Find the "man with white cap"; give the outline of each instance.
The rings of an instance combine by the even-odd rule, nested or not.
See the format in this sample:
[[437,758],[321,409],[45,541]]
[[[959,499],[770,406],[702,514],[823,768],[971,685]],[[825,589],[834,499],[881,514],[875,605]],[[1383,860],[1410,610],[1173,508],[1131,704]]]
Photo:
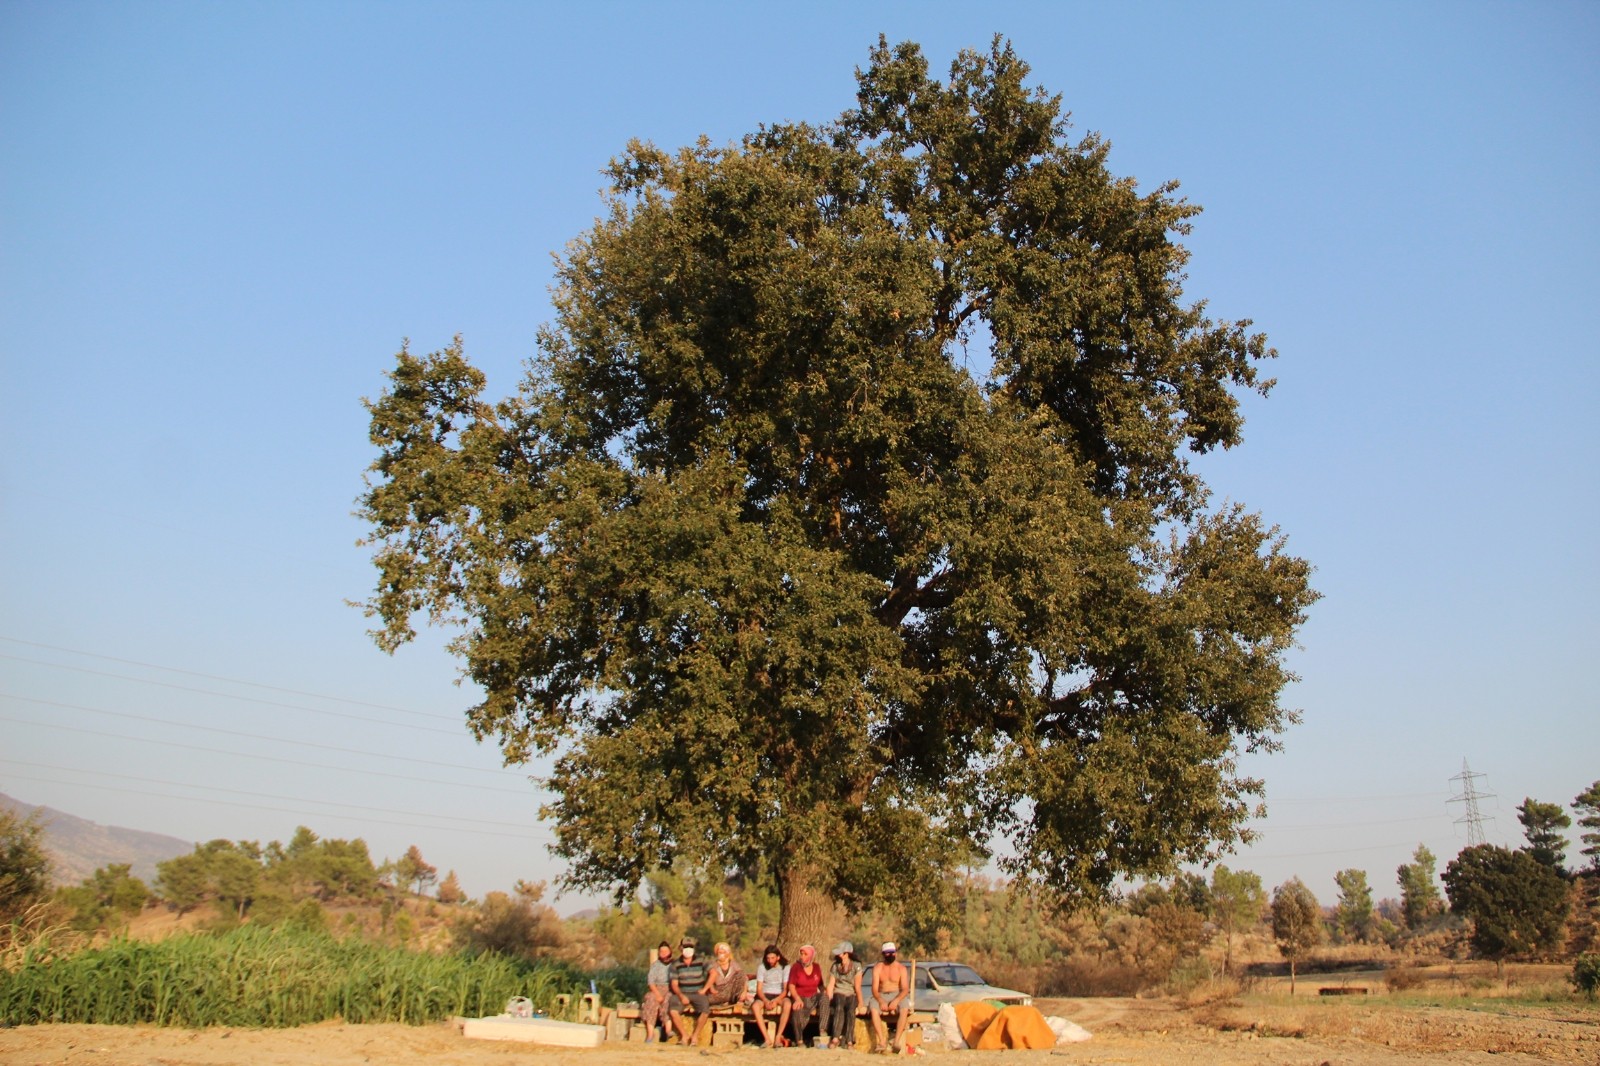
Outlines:
[[[882,962],[875,966],[872,981],[873,1007],[868,1013],[875,1051],[900,1053],[902,1040],[911,1009],[911,978],[906,966],[897,960],[897,945],[886,941],[881,948]],[[896,1022],[892,1041],[887,1040],[887,1029],[884,1018],[889,1015],[895,1016]]]

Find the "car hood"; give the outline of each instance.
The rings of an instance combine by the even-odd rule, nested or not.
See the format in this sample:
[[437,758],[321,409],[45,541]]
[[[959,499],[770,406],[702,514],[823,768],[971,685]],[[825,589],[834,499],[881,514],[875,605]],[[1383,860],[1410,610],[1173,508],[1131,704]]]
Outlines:
[[918,1009],[926,1009],[927,1004],[934,1006],[983,1000],[991,1000],[1014,1005],[1030,1005],[1033,999],[1029,994],[1015,990],[989,985],[957,985],[934,991],[920,988],[915,995],[915,1004]]

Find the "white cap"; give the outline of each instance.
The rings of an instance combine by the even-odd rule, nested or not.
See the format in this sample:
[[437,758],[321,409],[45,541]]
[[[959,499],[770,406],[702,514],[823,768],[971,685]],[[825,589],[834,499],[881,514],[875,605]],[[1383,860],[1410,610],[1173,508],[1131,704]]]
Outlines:
[[896,945],[892,942],[886,942],[882,945],[881,952],[884,953],[895,953],[897,949]]

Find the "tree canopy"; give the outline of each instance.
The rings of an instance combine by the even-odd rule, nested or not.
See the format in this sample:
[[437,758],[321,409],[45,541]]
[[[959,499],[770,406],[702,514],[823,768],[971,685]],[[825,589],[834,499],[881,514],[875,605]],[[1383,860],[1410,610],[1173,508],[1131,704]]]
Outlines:
[[459,342],[425,357],[401,350],[383,396],[369,404],[376,458],[362,502],[380,577],[368,607],[386,649],[410,639],[415,616],[463,626],[453,646],[484,695],[468,724],[513,761],[552,756],[549,807],[569,887],[627,892],[674,861],[773,875],[781,895],[785,944],[814,931],[830,901],[863,908],[911,869],[935,870],[994,853],[1003,870],[1067,896],[1103,893],[1121,875],[1160,876],[1238,840],[1261,785],[1236,773],[1237,752],[1271,745],[1292,714],[1279,705],[1295,630],[1313,599],[1307,562],[1288,554],[1279,533],[1237,503],[1215,508],[1188,457],[1241,441],[1240,390],[1268,391],[1257,364],[1274,353],[1247,320],[1214,321],[1182,292],[1191,206],[1167,183],[1147,192],[1108,169],[1108,143],[1093,134],[1072,142],[1059,99],[1026,85],[1027,68],[1004,43],[960,55],[939,81],[916,45],[879,43],[858,76],[858,106],[831,123],[765,126],[734,144],[667,151],[637,141],[610,164],[606,214],[559,261],[554,318],[517,393],[494,404]]
[[1526,850],[1534,859],[1564,875],[1565,852],[1568,842],[1562,831],[1572,825],[1571,818],[1559,804],[1538,801],[1528,796],[1522,805],[1517,807],[1518,819],[1523,827],[1528,846]]
[[1320,905],[1311,891],[1299,878],[1292,878],[1273,890],[1271,905],[1271,923],[1274,940],[1280,952],[1290,962],[1291,994],[1295,991],[1297,959],[1322,942],[1324,935]]
[[1573,806],[1578,814],[1578,824],[1581,830],[1580,839],[1582,846],[1580,853],[1588,858],[1590,871],[1600,873],[1600,780],[1596,780],[1574,799]]
[[1442,876],[1452,911],[1471,920],[1473,946],[1482,956],[1495,960],[1501,967],[1506,957],[1548,949],[1559,945],[1569,907],[1568,884],[1559,873],[1527,853],[1486,844],[1465,848],[1448,864]]

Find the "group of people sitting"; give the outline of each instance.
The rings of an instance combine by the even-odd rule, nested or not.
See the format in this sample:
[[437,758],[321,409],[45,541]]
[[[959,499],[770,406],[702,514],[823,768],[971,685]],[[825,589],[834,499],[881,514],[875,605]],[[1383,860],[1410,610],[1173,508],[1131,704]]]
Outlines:
[[[793,965],[774,944],[766,947],[751,983],[726,942],[716,943],[711,961],[698,957],[695,938],[683,937],[675,959],[671,944],[663,940],[647,975],[648,990],[641,1005],[641,1022],[646,1028],[646,1042],[655,1041],[660,1025],[687,1047],[697,1043],[684,1014],[706,1018],[713,1007],[743,1006],[749,1011],[767,1048],[801,1045],[814,1016],[817,1021],[819,1042],[832,1049],[853,1047],[857,1015],[867,1018],[874,1051],[899,1051],[910,1012],[912,980],[908,968],[898,961],[895,943],[883,943],[880,963],[874,966],[870,989],[862,989],[864,966],[857,960],[853,944],[845,940],[834,947],[831,965],[823,966],[813,945],[802,946]],[[888,1039],[887,1018],[894,1018],[893,1039]],[[769,1033],[767,1019],[776,1019],[775,1032]]]

